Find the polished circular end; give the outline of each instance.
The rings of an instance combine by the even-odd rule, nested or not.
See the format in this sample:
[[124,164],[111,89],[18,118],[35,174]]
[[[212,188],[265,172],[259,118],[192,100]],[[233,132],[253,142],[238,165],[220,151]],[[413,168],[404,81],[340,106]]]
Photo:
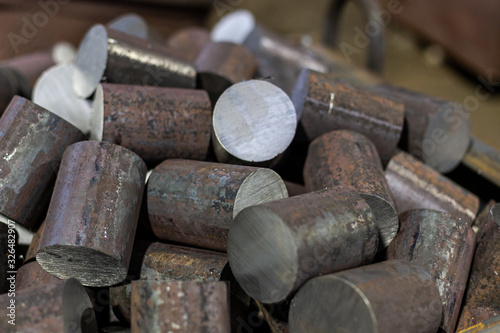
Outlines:
[[288,197],[286,186],[282,179],[275,171],[266,168],[262,168],[249,175],[242,183],[235,198],[233,209],[233,219],[237,216],[240,211],[247,207],[250,207],[258,204],[281,199]]
[[367,204],[369,205],[373,212],[379,232],[380,246],[386,248],[391,242],[395,237],[399,229],[399,222],[397,210],[395,208],[392,203],[378,196],[370,194],[360,193],[360,197],[364,199]]
[[103,134],[104,118],[104,101],[103,90],[102,85],[99,84],[96,89],[94,96],[91,114],[90,135],[90,140],[102,141]]
[[374,312],[368,300],[362,291],[349,281],[332,275],[315,278],[305,284],[299,291],[292,301],[289,316],[290,333],[307,332],[313,333],[318,332],[377,332]]
[[104,74],[107,62],[108,35],[105,27],[99,24],[94,26],[87,32],[80,45],[77,53],[76,64],[76,69],[73,76],[73,81],[72,85],[77,95],[83,98],[87,98],[92,95]]
[[214,108],[213,119],[214,136],[220,146],[229,154],[243,161],[252,162],[262,162],[269,161],[285,151],[294,137],[297,123],[296,113],[293,104],[285,92],[273,84],[259,80],[250,80],[235,84],[229,88],[221,95]]
[[309,83],[309,78],[310,72],[308,68],[303,68],[300,73],[296,80],[294,87],[291,94],[291,99],[296,111],[297,119],[300,120],[302,112],[307,95]]
[[145,20],[140,16],[134,13],[129,13],[120,16],[114,19],[107,24],[107,27],[114,30],[136,37],[142,39],[148,39],[148,26]]
[[91,107],[87,101],[78,97],[72,88],[72,82],[75,69],[75,66],[70,64],[63,64],[54,66],[45,71],[37,80],[33,89],[32,98],[33,102],[41,106],[55,114],[79,129],[83,133],[87,134],[90,132],[91,120]]
[[42,248],[36,255],[36,259],[42,268],[51,274],[61,279],[76,278],[85,286],[98,287],[110,286],[123,281],[126,278],[127,272],[126,268],[117,259],[98,251],[86,247],[71,245],[53,245]]
[[65,282],[63,290],[63,315],[65,332],[75,332],[90,333],[97,332],[98,328],[96,319],[92,304],[86,291],[77,279],[71,278]]
[[471,141],[471,129],[470,116],[467,110],[461,105],[457,103],[444,103],[443,105],[430,121],[424,134],[422,145],[422,158],[424,162],[439,172],[445,173],[453,170],[462,160]]
[[65,64],[70,64],[74,62],[76,58],[76,50],[74,46],[70,43],[65,41],[57,42],[52,49],[52,56],[54,63],[58,65]]
[[493,219],[500,228],[500,203],[496,203],[491,209],[491,213],[493,217]]
[[252,13],[247,10],[237,10],[226,15],[216,23],[211,32],[211,37],[214,42],[231,42],[237,44],[243,44],[246,39],[254,29],[256,25],[255,19]]
[[297,249],[291,232],[281,218],[266,208],[254,206],[245,209],[238,214],[231,226],[228,236],[228,244],[227,249],[231,270],[240,285],[248,295],[263,303],[274,303],[284,300],[293,289],[298,270],[298,256]]

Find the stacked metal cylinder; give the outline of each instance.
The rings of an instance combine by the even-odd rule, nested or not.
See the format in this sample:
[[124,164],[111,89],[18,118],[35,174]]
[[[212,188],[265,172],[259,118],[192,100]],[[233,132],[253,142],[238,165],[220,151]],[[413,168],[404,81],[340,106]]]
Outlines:
[[[25,254],[18,250],[16,264],[2,263],[0,308],[5,309],[15,300],[15,327],[4,318],[0,322],[2,332],[351,332],[454,332],[458,329],[494,332],[500,330],[500,205],[490,201],[479,215],[480,198],[441,173],[451,172],[468,156],[485,155],[472,147],[468,111],[462,106],[380,83],[368,82],[355,70],[311,49],[297,45],[257,24],[249,11],[236,11],[223,18],[211,32],[202,28],[189,27],[164,40],[135,15],[91,28],[82,40],[74,62],[52,66],[33,58],[33,66],[45,71],[33,85],[33,101],[27,98],[30,87],[22,73],[7,63],[0,70],[0,80],[9,80],[11,88],[2,90],[0,101],[11,99],[0,120],[0,215],[7,225],[0,230],[2,251],[10,254],[9,224],[22,225],[34,234]],[[15,276],[14,297],[6,275],[8,270]],[[489,193],[475,193],[484,199]]]

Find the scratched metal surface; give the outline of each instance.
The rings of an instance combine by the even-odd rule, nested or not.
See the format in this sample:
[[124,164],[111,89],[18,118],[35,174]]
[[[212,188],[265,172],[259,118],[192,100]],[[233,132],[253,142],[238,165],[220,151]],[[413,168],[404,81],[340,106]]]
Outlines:
[[12,100],[0,121],[0,213],[28,228],[33,228],[42,222],[48,207],[52,189],[63,154],[68,146],[86,138],[79,130],[64,120],[41,107],[24,98],[16,96]]
[[403,213],[399,215],[401,226],[400,231],[387,250],[387,258],[407,260],[423,267],[434,279],[441,297],[443,313],[443,318],[440,326],[445,332],[454,333],[456,326],[474,252],[475,244],[475,234],[466,222],[446,213],[427,209],[415,209]]

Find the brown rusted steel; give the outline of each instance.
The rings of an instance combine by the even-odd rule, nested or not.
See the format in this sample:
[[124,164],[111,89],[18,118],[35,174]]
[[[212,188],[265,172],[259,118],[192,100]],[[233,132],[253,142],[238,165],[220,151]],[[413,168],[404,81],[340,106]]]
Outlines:
[[187,60],[194,63],[196,59],[205,46],[210,43],[210,32],[206,28],[195,26],[184,28],[177,31],[168,37],[166,42],[168,47],[169,47],[183,53],[183,57]]
[[[462,331],[472,327],[482,327],[482,322],[490,320],[495,320],[495,317],[500,317],[500,310],[498,309],[487,307],[472,307],[464,306],[461,311],[460,319],[457,328],[456,332],[462,332]],[[496,333],[500,331],[500,322],[495,331],[491,331]],[[479,332],[483,332],[480,329]]]
[[228,253],[231,270],[244,291],[253,298],[263,303],[276,303],[284,300],[310,278],[370,263],[374,259],[378,245],[378,232],[371,208],[353,191],[346,189],[329,189],[253,206],[246,208],[237,215],[230,229],[228,237]]
[[398,152],[390,161],[385,170],[385,176],[397,209],[399,213],[412,209],[424,208],[443,211],[460,218],[467,222],[471,226],[478,211],[480,202],[478,197],[460,186],[451,180],[407,153],[403,152]]
[[112,29],[108,29],[101,25],[94,25],[87,33],[80,45],[75,63],[76,67],[73,84],[76,94],[82,97],[89,97],[103,78],[110,83],[115,83],[186,88],[194,88],[196,84],[196,72],[193,66],[183,58],[182,52],[178,52],[161,44],[141,39]]
[[477,245],[469,276],[465,298],[464,307],[462,310],[459,328],[465,328],[472,326],[492,317],[500,315],[500,204],[495,204],[490,209],[484,221],[481,233],[477,235]]
[[337,186],[352,187],[371,207],[375,216],[380,236],[379,246],[386,247],[396,235],[399,224],[396,209],[384,175],[383,169],[374,144],[363,135],[348,131],[332,131],[321,136],[312,142],[309,147],[308,154],[304,168],[304,179],[307,191],[312,191]]
[[287,197],[286,187],[278,174],[270,169],[253,167],[184,160],[167,160],[154,169],[148,183],[148,197],[147,202],[151,227],[155,235],[160,239],[225,252],[227,241],[227,235],[229,228],[237,214],[245,207],[273,200],[281,199]]
[[438,211],[425,209],[415,209],[403,213],[399,215],[401,226],[400,231],[387,250],[387,258],[407,260],[423,267],[434,278],[441,297],[443,313],[441,328],[446,332],[454,332],[457,322],[464,292],[473,256],[475,243],[475,235],[466,222],[446,213]]
[[288,195],[290,197],[307,193],[306,187],[303,185],[295,183],[288,181],[284,181],[285,185],[287,189]]
[[64,150],[71,144],[86,138],[77,128],[45,109],[19,96],[15,96],[11,102],[0,120],[0,213],[28,228],[33,228],[42,222],[47,210],[53,185]]
[[464,157],[463,162],[467,167],[471,169],[497,186],[500,187],[500,150],[497,149],[489,145],[475,137],[472,137],[470,145]]
[[472,226],[473,230],[476,234],[476,240],[479,240],[482,236],[484,232],[485,228],[488,224],[487,222],[490,220],[491,216],[491,210],[496,203],[494,200],[490,200],[484,207],[482,211],[478,214]]
[[22,79],[22,85],[27,88],[27,93],[26,97],[29,97],[37,79],[44,71],[55,64],[53,57],[52,50],[46,51],[36,52],[20,56],[3,61],[0,65],[9,67],[17,71]]
[[335,130],[349,130],[363,134],[371,140],[377,148],[380,157],[384,164],[391,158],[401,136],[404,120],[404,108],[403,104],[381,96],[365,88],[355,87],[343,80],[330,75],[317,72],[308,69],[304,69],[299,76],[291,96],[307,141],[312,141],[323,134]]
[[15,284],[16,286],[16,290],[19,291],[23,289],[28,289],[37,286],[46,284],[51,283],[55,281],[60,281],[60,279],[52,275],[44,270],[36,261],[32,261],[25,264],[20,267],[17,272]]
[[[228,261],[227,255],[219,252],[205,250],[160,243],[153,243],[148,246],[142,258],[142,263],[140,267],[140,279],[146,280],[169,281],[221,281],[221,274]],[[116,315],[126,322],[130,323],[130,304],[131,286],[128,284],[110,288],[111,305]]]
[[94,117],[103,117],[103,119],[93,118],[94,124],[101,122],[102,126],[97,129],[96,138],[121,145],[135,152],[150,165],[156,165],[169,158],[182,158],[198,160],[204,160],[209,149],[212,116],[210,100],[206,92],[201,90],[182,89],[114,84],[102,84],[102,96],[98,88],[94,102]]
[[497,316],[489,319],[471,327],[467,328],[463,330],[457,331],[457,333],[498,333],[500,330],[500,315]]
[[[7,311],[7,316],[0,321],[0,331],[7,333],[22,332],[39,332],[43,333],[56,332],[98,332],[97,324],[90,300],[85,290],[76,279],[67,279],[18,291],[17,290],[14,297],[7,294],[0,295],[0,306]],[[14,318],[10,314],[14,312],[15,326],[8,322]],[[12,303],[12,300],[15,300],[13,312],[9,307]]]
[[25,255],[25,259],[24,262],[26,263],[35,259],[38,248],[39,243],[43,230],[45,223],[46,222],[42,222],[42,223],[39,227],[36,233],[34,233],[30,244]]
[[7,106],[15,95],[30,96],[30,89],[24,81],[21,75],[18,71],[14,69],[0,64],[0,87],[3,87],[0,91],[0,115],[2,114]]
[[136,154],[122,147],[106,142],[86,141],[70,146],[64,154],[46,219],[36,258],[39,264],[48,272],[60,278],[77,277],[85,286],[109,286],[123,281],[126,276],[134,240],[143,191],[146,171],[146,165]]
[[433,333],[438,330],[442,314],[439,294],[431,276],[420,266],[400,260],[392,260],[315,278],[306,283],[299,291],[292,301],[289,317],[290,333],[312,332],[362,332],[366,333],[385,332],[408,332]]
[[225,282],[172,281],[132,281],[132,317],[131,326],[133,332],[169,332],[173,331],[199,333],[206,332],[230,333],[230,325],[229,285]]
[[404,104],[406,125],[408,132],[406,137],[401,139],[408,144],[407,151],[440,172],[448,172],[454,169],[461,161],[469,145],[471,133],[470,115],[462,104],[441,100],[434,97],[385,84],[381,84],[373,88],[373,92]]
[[200,53],[195,62],[195,67],[198,73],[198,84],[200,88],[204,89],[209,93],[213,105],[223,92],[232,85],[241,81],[252,79],[256,69],[256,63],[252,54],[245,46],[226,42],[209,42]]

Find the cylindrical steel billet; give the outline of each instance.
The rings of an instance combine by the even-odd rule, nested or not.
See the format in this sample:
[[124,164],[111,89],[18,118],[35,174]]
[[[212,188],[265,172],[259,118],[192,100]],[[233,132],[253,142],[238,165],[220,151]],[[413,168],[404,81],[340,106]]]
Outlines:
[[360,134],[348,131],[333,131],[319,137],[310,144],[304,170],[304,180],[308,192],[336,186],[352,187],[371,207],[375,216],[380,236],[380,247],[387,247],[396,235],[399,225],[397,212],[385,178],[383,169],[375,147],[366,137]]
[[[500,204],[495,204],[490,209],[484,223],[481,234],[478,234],[477,245],[469,276],[465,298],[464,307],[461,314],[462,329],[474,325],[489,318],[500,314]],[[471,314],[482,308],[490,308],[492,311],[483,311],[483,315]]]
[[131,326],[133,332],[188,332],[192,333],[213,332],[227,333],[231,332],[230,325],[229,287],[226,282],[170,281],[132,281],[132,317]]
[[289,317],[290,333],[312,332],[361,332],[365,333],[376,332],[404,332],[435,333],[438,329],[442,314],[439,294],[431,276],[420,266],[400,260],[392,260],[315,278],[307,282],[299,291],[292,301]]
[[198,73],[198,86],[209,93],[213,105],[225,90],[235,83],[246,80],[252,79],[256,68],[256,63],[252,54],[245,46],[227,42],[209,42],[200,53],[195,62],[195,67]]
[[23,289],[28,289],[37,286],[46,284],[51,283],[55,281],[60,281],[60,279],[54,276],[47,272],[35,261],[30,262],[25,264],[20,267],[17,272],[15,281],[16,291],[19,291]]
[[404,152],[398,152],[390,161],[386,168],[385,173],[386,180],[393,197],[398,213],[413,209],[425,208],[443,211],[460,218],[467,222],[471,226],[479,208],[480,202],[478,197],[465,189],[427,165],[418,160],[411,155]]
[[288,195],[290,197],[307,193],[308,192],[305,187],[304,185],[299,184],[288,181],[284,181],[285,185],[287,189]]
[[6,66],[14,69],[18,71],[23,81],[23,85],[28,88],[26,97],[28,97],[36,81],[43,71],[54,65],[54,62],[52,50],[48,50],[50,51],[45,51],[32,53],[6,60],[1,63],[2,66]]
[[253,54],[256,58],[258,63],[260,77],[269,77],[273,83],[289,94],[292,90],[293,86],[297,76],[302,68],[310,68],[320,72],[326,73],[330,71],[331,67],[330,63],[317,54],[308,49],[295,45],[286,39],[265,29],[256,23],[253,14],[247,10],[237,10],[223,17],[214,27],[211,33],[212,40],[216,42],[230,42],[245,45]]
[[155,235],[160,239],[225,252],[227,244],[227,235],[229,228],[237,214],[244,208],[258,204],[287,197],[286,188],[280,176],[270,169],[253,167],[184,160],[167,160],[154,169],[148,183],[148,197],[147,202],[151,227]]
[[0,87],[3,87],[0,91],[0,115],[2,115],[5,109],[15,95],[29,96],[30,89],[26,86],[23,86],[23,79],[18,71],[12,68],[0,65]]
[[144,256],[142,263],[140,277],[141,279],[170,281],[168,280],[199,281],[220,281],[222,272],[228,261],[227,255],[223,253],[218,252],[172,245],[159,243],[153,243],[148,248]]
[[206,28],[195,26],[185,28],[181,29],[175,32],[169,36],[166,42],[168,47],[169,47],[184,54],[184,58],[190,62],[194,62],[200,53],[206,45],[210,43],[211,39],[210,36],[210,32]]
[[203,160],[208,153],[212,126],[211,125],[212,115],[209,97],[205,91],[200,90],[115,84],[103,84],[98,86],[94,99],[91,138],[119,144],[135,152],[149,164],[155,165],[169,158],[181,158]]
[[[171,281],[204,281],[208,282],[221,280],[221,274],[228,261],[227,255],[219,252],[205,250],[178,246],[160,243],[152,243],[147,249],[142,260],[142,264],[140,270],[140,278],[144,280]],[[130,304],[131,286],[128,284],[109,288],[110,292],[111,304],[116,315],[123,320],[130,323]]]
[[363,134],[371,140],[377,148],[380,158],[384,164],[391,158],[397,145],[402,132],[404,120],[404,106],[400,103],[381,96],[372,92],[365,88],[355,87],[343,80],[327,74],[320,73],[307,69],[303,69],[298,78],[292,94],[292,99],[297,112],[300,125],[304,130],[307,141],[312,141],[323,134],[335,130],[349,130]]
[[245,164],[251,163],[268,164],[275,161],[277,157],[283,153],[290,144],[295,134],[297,122],[294,106],[286,93],[275,85],[261,80],[250,80],[235,84],[226,90],[220,97],[215,106],[213,116],[213,140],[215,152],[219,162],[236,161]]
[[[463,306],[461,310],[460,320],[457,326],[457,332],[461,332],[464,331],[468,332],[473,327],[477,328],[477,332],[484,332],[480,330],[489,326],[484,326],[483,322],[492,320],[497,324],[496,329],[490,331],[486,330],[486,332],[496,333],[500,332],[500,322],[495,322],[500,320],[500,311],[498,308],[482,307],[475,307]],[[471,331],[476,332],[475,329]],[[496,326],[493,325],[492,328]]]
[[148,41],[110,29],[106,29],[103,25],[95,25],[87,33],[80,45],[76,61],[76,69],[73,79],[73,87],[78,95],[85,98],[89,97],[97,87],[103,76],[111,83],[116,83],[187,88],[194,88],[196,84],[196,72],[193,66],[181,58],[182,54],[163,45]]
[[0,119],[0,213],[28,228],[32,228],[41,223],[46,213],[49,202],[53,184],[56,178],[58,168],[64,151],[68,146],[85,138],[79,130],[64,120],[45,109],[20,96],[15,96]]
[[158,43],[163,43],[164,39],[159,33],[147,24],[146,20],[142,17],[134,13],[129,13],[117,17],[111,21],[107,23],[106,27],[141,39],[148,40]]
[[378,240],[378,232],[372,210],[355,192],[347,189],[335,190],[329,189],[253,206],[246,208],[237,215],[230,229],[228,237],[228,253],[231,270],[244,291],[250,296],[263,303],[276,303],[284,300],[307,280],[313,277],[347,269],[370,263],[377,252]]
[[495,317],[494,317],[487,320],[478,324],[463,330],[457,331],[457,333],[498,333],[500,330],[500,315]]
[[407,151],[441,173],[449,172],[454,169],[461,161],[469,145],[471,137],[471,130],[470,115],[464,106],[458,103],[445,101],[423,94],[388,85],[382,84],[373,88],[373,92],[392,99],[404,104],[405,118],[408,131],[407,138],[402,139],[408,143]]
[[43,231],[43,228],[46,222],[42,222],[42,223],[39,227],[36,233],[34,233],[31,241],[28,247],[27,251],[25,255],[25,259],[24,261],[25,263],[35,259],[38,251],[39,242]]
[[[63,332],[67,333],[76,332],[98,332],[96,320],[88,294],[77,279],[68,279],[34,287],[32,288],[16,291],[15,298],[6,294],[0,295],[0,307],[7,310],[7,318],[0,320],[0,331],[7,333],[22,332]],[[15,303],[11,302],[15,299]]]
[[466,222],[444,212],[424,209],[415,209],[403,213],[399,216],[401,225],[400,231],[387,250],[387,259],[400,259],[410,261],[421,266],[434,278],[441,297],[443,313],[441,328],[446,332],[454,332],[458,317],[474,251],[475,241],[475,235]]
[[464,157],[463,162],[466,166],[479,174],[500,188],[500,151],[475,137],[472,137],[470,146]]
[[60,278],[76,277],[82,284],[88,286],[109,286],[123,281],[126,276],[133,244],[143,192],[146,169],[145,163],[134,153],[120,146],[104,142],[87,141],[71,145],[64,154],[46,219],[36,258],[39,264],[48,272]]

